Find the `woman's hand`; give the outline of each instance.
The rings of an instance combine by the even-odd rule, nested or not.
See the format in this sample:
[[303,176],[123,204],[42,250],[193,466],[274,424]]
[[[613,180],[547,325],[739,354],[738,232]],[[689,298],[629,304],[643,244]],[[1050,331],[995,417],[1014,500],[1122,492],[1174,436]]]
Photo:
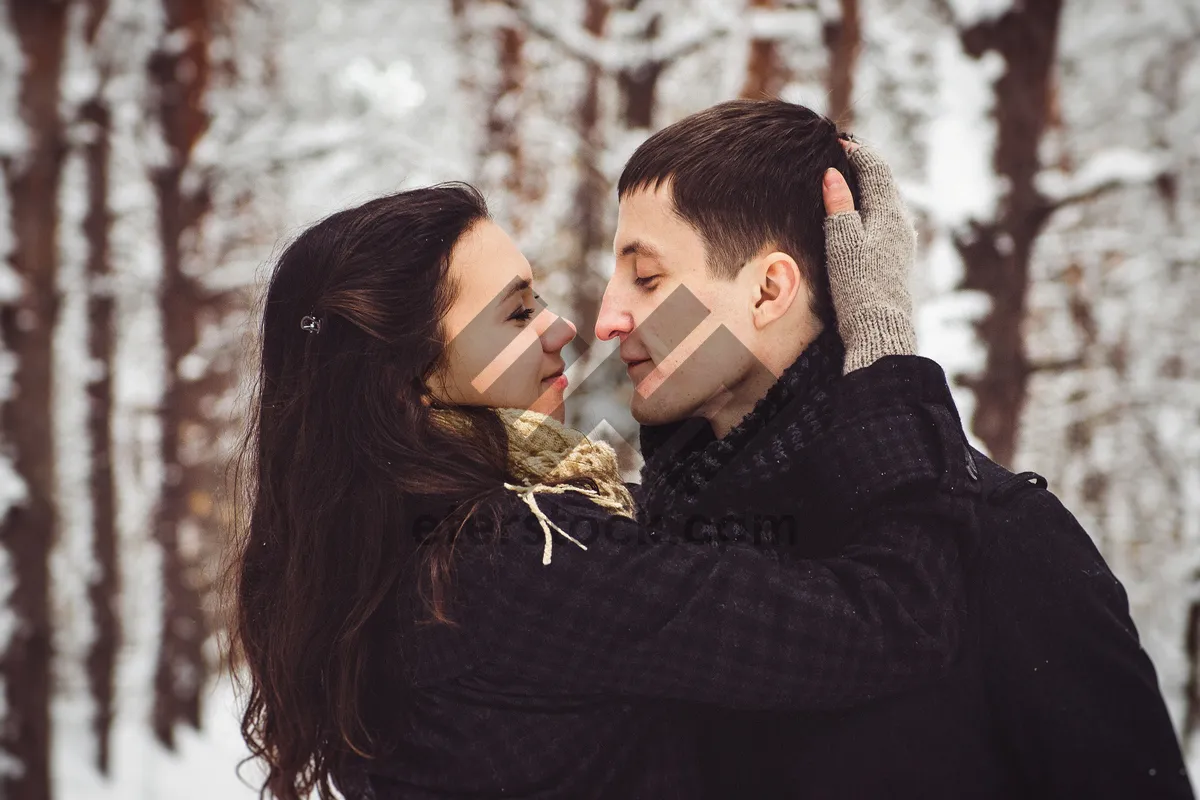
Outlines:
[[861,187],[862,211],[856,212],[851,192],[843,176],[835,169],[828,170],[824,179],[826,249],[833,304],[837,315],[839,331],[846,349],[845,373],[864,367],[885,356],[916,354],[916,339],[908,280],[914,263],[916,238],[888,165],[871,149],[843,140]]

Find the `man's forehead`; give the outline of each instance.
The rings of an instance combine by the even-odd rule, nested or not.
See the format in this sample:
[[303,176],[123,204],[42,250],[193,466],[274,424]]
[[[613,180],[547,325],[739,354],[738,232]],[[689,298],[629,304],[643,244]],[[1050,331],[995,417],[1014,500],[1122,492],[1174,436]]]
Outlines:
[[673,213],[675,209],[673,191],[670,179],[666,179],[660,182],[642,185],[630,189],[620,198],[619,211],[640,214]]
[[613,252],[619,257],[633,255],[658,258],[667,250],[666,244],[680,233],[679,227],[683,222],[676,213],[672,196],[667,185],[641,188],[631,192],[620,200],[617,229],[613,244]]

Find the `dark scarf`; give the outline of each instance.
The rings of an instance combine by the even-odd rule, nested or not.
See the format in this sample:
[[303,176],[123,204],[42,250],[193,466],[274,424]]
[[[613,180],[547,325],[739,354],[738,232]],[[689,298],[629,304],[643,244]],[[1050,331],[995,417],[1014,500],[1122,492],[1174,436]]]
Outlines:
[[825,429],[830,412],[830,389],[842,372],[844,349],[835,331],[826,330],[799,357],[741,422],[720,440],[715,439],[706,420],[692,419],[665,426],[643,426],[641,430],[644,464],[639,502],[639,520],[650,529],[692,541],[722,542],[749,538],[765,544],[777,544],[780,510],[794,515],[802,503],[796,489],[804,447]]

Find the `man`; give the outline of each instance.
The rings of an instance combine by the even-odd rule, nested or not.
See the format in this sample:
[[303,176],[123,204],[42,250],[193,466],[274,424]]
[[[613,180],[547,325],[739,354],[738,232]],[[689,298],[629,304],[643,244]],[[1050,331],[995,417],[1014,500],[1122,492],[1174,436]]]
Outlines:
[[[850,510],[822,505],[823,473],[837,469],[838,454],[805,449],[802,432],[844,369],[842,338],[884,330],[911,347],[911,307],[901,270],[907,222],[897,213],[863,208],[869,231],[854,210],[858,178],[884,181],[887,167],[867,150],[846,157],[833,123],[802,107],[776,100],[716,105],[656,133],[633,154],[620,179],[616,263],[595,328],[599,339],[617,339],[635,389],[631,410],[642,427],[644,466],[639,504],[644,519],[681,521],[716,544],[725,538],[753,538],[789,557],[821,557],[855,548],[858,520]],[[1133,798],[1193,796],[1151,664],[1140,647],[1122,589],[1077,523],[1051,494],[975,455],[984,488],[975,504],[983,536],[967,563],[972,612],[957,665],[941,684],[845,711],[814,715],[712,713],[702,720],[712,794],[719,797],[876,797]],[[867,235],[872,268],[895,269],[895,281],[862,281],[874,295],[853,318],[838,319],[828,294],[825,253]],[[946,458],[970,457],[947,443]],[[824,198],[814,187],[827,176]]]

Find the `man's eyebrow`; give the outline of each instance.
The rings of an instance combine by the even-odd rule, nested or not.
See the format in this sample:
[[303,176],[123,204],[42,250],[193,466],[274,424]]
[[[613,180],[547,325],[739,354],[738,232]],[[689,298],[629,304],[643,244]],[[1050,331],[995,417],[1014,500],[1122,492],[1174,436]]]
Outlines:
[[515,295],[523,292],[527,290],[531,287],[531,281],[527,279],[515,279],[497,300],[497,304],[503,304],[510,298]]
[[654,248],[648,244],[639,240],[635,240],[623,246],[618,253],[618,257],[624,257],[632,255],[656,259],[660,258],[659,252]]

